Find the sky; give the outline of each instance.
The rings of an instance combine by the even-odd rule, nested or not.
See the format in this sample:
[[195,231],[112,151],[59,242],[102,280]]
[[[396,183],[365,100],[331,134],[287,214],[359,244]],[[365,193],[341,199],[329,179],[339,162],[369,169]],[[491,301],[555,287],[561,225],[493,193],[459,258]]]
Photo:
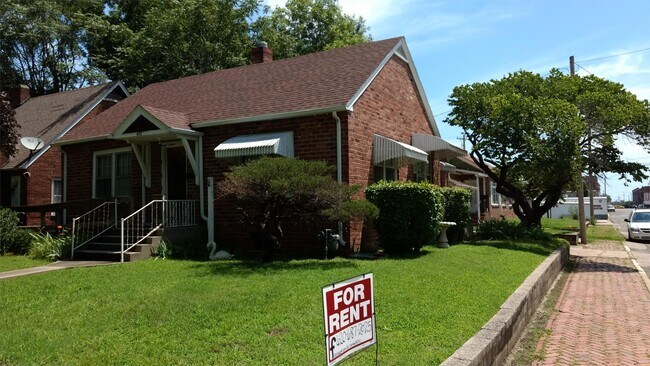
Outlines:
[[[446,101],[455,86],[498,79],[510,72],[525,70],[546,74],[553,67],[568,73],[570,55],[575,56],[577,73],[584,75],[590,73],[622,84],[641,99],[650,99],[650,0],[549,0],[489,1],[455,0],[441,1],[427,0],[338,0],[345,13],[364,18],[375,41],[404,35],[442,136],[448,142],[460,145],[461,130],[443,122],[450,109]],[[630,198],[633,188],[650,184],[650,180],[631,183],[626,187],[616,174],[608,174],[606,191],[614,200]],[[620,139],[616,143],[623,152],[624,159],[650,165],[650,154],[632,141]],[[284,0],[265,0],[271,6],[284,4]],[[605,187],[604,179],[600,179],[601,191]]]

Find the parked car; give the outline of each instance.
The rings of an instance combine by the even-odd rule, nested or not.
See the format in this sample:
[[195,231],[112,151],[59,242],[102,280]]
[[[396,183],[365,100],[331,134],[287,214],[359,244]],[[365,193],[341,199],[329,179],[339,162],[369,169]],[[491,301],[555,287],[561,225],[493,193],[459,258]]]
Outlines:
[[613,205],[608,205],[608,212],[615,212],[615,206]]
[[629,218],[624,220],[627,222],[628,230],[628,239],[633,240],[635,239],[640,240],[650,240],[650,209],[635,209],[631,214]]

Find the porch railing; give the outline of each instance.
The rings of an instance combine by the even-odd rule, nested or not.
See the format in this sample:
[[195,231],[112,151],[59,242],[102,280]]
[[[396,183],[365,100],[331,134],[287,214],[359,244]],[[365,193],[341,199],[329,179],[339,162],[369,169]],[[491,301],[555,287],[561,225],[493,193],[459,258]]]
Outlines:
[[123,263],[125,252],[142,242],[154,233],[159,229],[165,227],[179,227],[196,225],[197,221],[197,201],[193,200],[153,200],[135,212],[121,220],[121,260]]
[[80,216],[73,219],[72,228],[71,258],[74,259],[74,254],[75,250],[114,227],[117,221],[117,209],[118,201],[116,200],[113,202],[105,202],[88,212]]

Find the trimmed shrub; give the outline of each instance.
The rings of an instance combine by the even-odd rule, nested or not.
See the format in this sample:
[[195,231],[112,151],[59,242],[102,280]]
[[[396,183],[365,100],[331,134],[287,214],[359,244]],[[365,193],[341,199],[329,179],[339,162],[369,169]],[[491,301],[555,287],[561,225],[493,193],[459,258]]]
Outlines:
[[385,251],[390,254],[404,254],[410,252],[418,252],[422,246],[431,244],[435,242],[440,232],[440,225],[443,215],[443,199],[441,191],[435,186],[429,183],[401,182],[393,182],[381,181],[368,187],[365,192],[367,199],[379,208],[379,215],[375,223],[375,227],[379,233],[381,243]]
[[443,221],[451,222],[455,222],[456,226],[450,227],[447,231],[447,235],[449,243],[458,243],[463,241],[466,226],[471,220],[470,212],[471,206],[471,191],[465,188],[453,187],[442,187],[440,190],[444,198],[444,217]]
[[30,230],[21,228],[17,228],[13,233],[9,235],[9,239],[8,243],[7,252],[9,252],[18,255],[23,255],[27,254],[31,246],[32,238],[31,233],[33,232]]
[[8,252],[14,252],[14,250],[19,250],[16,254],[23,254],[25,253],[20,253],[20,249],[23,245],[24,237],[21,233],[15,234],[19,230],[18,225],[19,221],[18,214],[12,210],[7,208],[0,208],[0,256]]

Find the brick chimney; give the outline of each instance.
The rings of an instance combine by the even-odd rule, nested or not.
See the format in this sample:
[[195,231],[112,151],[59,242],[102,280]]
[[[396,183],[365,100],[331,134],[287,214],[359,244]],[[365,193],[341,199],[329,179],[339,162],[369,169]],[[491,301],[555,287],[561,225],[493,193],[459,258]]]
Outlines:
[[252,49],[251,58],[252,64],[263,63],[269,62],[273,61],[273,51],[269,48],[267,43],[261,40],[256,47]]
[[30,96],[30,90],[29,86],[22,84],[11,87],[9,91],[8,95],[10,103],[12,108],[16,108],[23,104]]

